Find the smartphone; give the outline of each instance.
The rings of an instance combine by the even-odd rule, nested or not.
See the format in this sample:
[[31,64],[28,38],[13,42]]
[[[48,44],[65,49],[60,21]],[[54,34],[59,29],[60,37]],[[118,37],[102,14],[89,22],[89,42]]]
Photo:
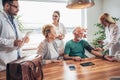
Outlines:
[[82,63],[79,65],[84,66],[89,66],[96,65],[92,62],[84,62],[86,63]]
[[76,69],[74,65],[69,65],[69,69],[71,70],[75,70]]

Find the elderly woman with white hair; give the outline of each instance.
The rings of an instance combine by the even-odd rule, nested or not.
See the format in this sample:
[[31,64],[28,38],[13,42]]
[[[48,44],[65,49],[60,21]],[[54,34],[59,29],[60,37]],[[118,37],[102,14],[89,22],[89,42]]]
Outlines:
[[57,43],[54,41],[56,37],[56,32],[54,28],[54,25],[50,24],[47,24],[43,26],[42,30],[43,36],[44,34],[45,39],[39,44],[37,53],[41,55],[42,55],[43,60],[42,58],[42,64],[54,63],[57,62],[57,63],[62,61],[62,59],[59,54],[57,46]]
[[104,51],[109,50],[109,55],[114,56],[115,53],[119,51],[120,47],[120,41],[119,43],[120,39],[120,28],[119,30],[120,26],[119,28],[118,26],[111,16],[107,13],[103,13],[100,17],[99,19],[101,23],[105,29],[105,33],[106,39],[102,41],[100,41],[98,42],[104,45],[103,49]]

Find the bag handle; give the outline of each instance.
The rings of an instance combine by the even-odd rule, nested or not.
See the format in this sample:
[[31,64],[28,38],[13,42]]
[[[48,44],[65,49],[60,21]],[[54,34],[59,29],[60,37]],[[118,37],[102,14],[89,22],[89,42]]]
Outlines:
[[40,68],[41,80],[43,80],[44,77],[42,67],[42,65],[38,60],[39,66],[40,67],[42,68]]
[[[28,65],[29,69],[29,70],[32,75],[30,76],[33,76],[34,80],[37,80],[36,71],[35,73],[36,69],[36,66],[34,62],[32,61],[24,61],[20,63],[28,62],[32,63],[34,67],[34,70],[31,70],[33,69],[29,66]],[[40,69],[41,79],[42,80],[43,80],[43,76],[45,76],[43,74],[42,65],[38,60],[39,67],[42,67],[38,69]],[[29,73],[29,75],[30,75],[30,74]]]
[[31,67],[32,66],[28,66],[29,70],[29,76],[33,76],[33,80],[37,80],[37,77],[35,71],[36,67],[34,63],[35,62],[29,61],[24,61],[20,63],[28,62],[33,64],[33,71]]
[[[39,67],[40,67],[42,68],[38,68],[40,69],[41,79],[42,80],[43,80],[43,73],[42,66],[40,62],[38,60]],[[32,62],[34,66],[34,71],[33,69],[32,73],[36,79],[36,76],[37,78],[36,74],[35,70],[36,72],[36,66],[34,62],[33,61],[29,61]]]

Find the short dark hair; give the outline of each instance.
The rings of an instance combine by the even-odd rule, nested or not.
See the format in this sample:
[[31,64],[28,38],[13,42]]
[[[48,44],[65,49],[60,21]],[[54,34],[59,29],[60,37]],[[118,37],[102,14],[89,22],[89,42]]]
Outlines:
[[19,1],[17,0],[2,0],[2,4],[3,6],[7,3],[13,3],[13,1]]

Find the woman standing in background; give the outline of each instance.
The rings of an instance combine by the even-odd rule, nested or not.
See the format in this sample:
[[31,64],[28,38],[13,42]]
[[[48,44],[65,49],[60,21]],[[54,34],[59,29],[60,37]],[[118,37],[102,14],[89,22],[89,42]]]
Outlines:
[[102,25],[103,25],[105,29],[105,33],[106,39],[102,41],[99,42],[101,43],[105,46],[102,48],[106,51],[107,50],[109,50],[109,55],[115,56],[113,55],[118,52],[120,48],[120,27],[118,27],[118,26],[111,16],[107,13],[105,13],[100,16],[100,21]]
[[65,36],[66,32],[66,30],[63,24],[59,22],[60,18],[60,12],[58,11],[54,11],[52,16],[53,22],[51,23],[55,25],[56,34],[57,34],[55,41],[57,44],[60,55],[62,55],[64,51],[64,44],[63,40]]

